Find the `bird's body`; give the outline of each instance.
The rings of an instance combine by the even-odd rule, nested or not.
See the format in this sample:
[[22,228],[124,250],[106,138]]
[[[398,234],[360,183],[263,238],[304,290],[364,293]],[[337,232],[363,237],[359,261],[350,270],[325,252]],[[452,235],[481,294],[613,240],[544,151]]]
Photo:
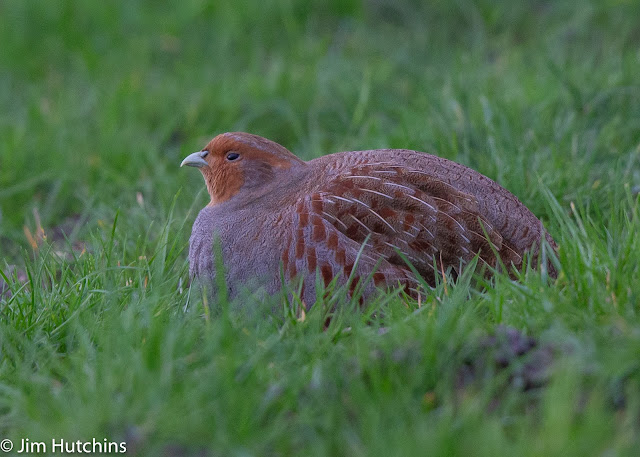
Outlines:
[[308,305],[314,303],[316,277],[328,284],[335,277],[341,284],[351,278],[352,284],[371,276],[364,295],[374,292],[376,286],[404,286],[410,289],[417,283],[407,261],[429,282],[433,283],[436,275],[451,268],[455,271],[478,255],[480,263],[497,266],[496,253],[504,264],[521,267],[524,253],[531,250],[535,256],[544,235],[551,246],[555,244],[538,219],[512,194],[490,179],[469,168],[446,159],[410,150],[386,149],[335,153],[304,162],[279,145],[263,138],[244,133],[227,133],[214,138],[204,150],[188,157],[182,164],[200,166],[212,200],[200,213],[193,227],[189,255],[191,275],[209,281],[215,276],[214,237],[219,237],[229,291],[235,295],[243,286],[262,287],[269,293],[276,293],[282,286],[281,279],[303,278],[303,298]]

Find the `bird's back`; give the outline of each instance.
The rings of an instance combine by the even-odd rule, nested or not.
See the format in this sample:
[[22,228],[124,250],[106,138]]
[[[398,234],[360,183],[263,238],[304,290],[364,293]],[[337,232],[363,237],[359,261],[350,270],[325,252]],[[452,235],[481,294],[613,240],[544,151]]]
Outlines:
[[[321,191],[341,183],[337,187],[349,192],[365,188],[365,196],[375,196],[371,191],[380,193],[394,198],[378,198],[382,214],[391,221],[394,215],[388,210],[384,210],[385,205],[393,209],[399,202],[397,197],[405,197],[401,193],[419,192],[422,198],[432,198],[430,205],[444,212],[439,219],[429,218],[426,222],[431,221],[434,227],[430,232],[439,231],[434,225],[445,225],[447,230],[439,230],[443,246],[447,246],[450,231],[459,230],[464,240],[469,237],[465,230],[479,218],[481,222],[480,233],[485,239],[488,234],[493,241],[500,241],[498,251],[504,262],[521,266],[522,255],[528,251],[538,252],[543,235],[554,250],[557,246],[551,236],[544,229],[540,220],[513,194],[489,178],[470,168],[447,159],[416,151],[399,149],[380,149],[360,151],[342,152],[321,157],[308,162],[309,166],[316,170],[316,178],[304,192]],[[424,205],[415,207],[418,212],[429,212],[429,207]],[[445,216],[448,210],[456,221]],[[552,274],[556,271],[549,265]],[[352,182],[347,187],[345,181]],[[454,213],[460,213],[458,218]]]

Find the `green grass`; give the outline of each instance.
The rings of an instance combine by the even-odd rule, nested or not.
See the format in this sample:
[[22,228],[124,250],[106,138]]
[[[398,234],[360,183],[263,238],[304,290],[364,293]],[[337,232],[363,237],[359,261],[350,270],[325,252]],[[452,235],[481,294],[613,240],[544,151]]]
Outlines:
[[[0,5],[0,272],[14,294],[0,297],[0,439],[47,441],[54,439],[125,441],[132,455],[524,455],[533,456],[636,455],[640,446],[640,224],[638,198],[631,189],[640,184],[640,4],[630,0],[576,1],[346,1],[150,2],[32,2],[5,0]],[[337,290],[338,313],[325,331],[322,303],[300,320],[297,305],[275,296],[270,303],[206,303],[189,291],[186,255],[191,223],[207,199],[199,173],[177,168],[182,158],[222,131],[243,130],[272,138],[306,159],[341,150],[396,146],[427,151],[469,165],[503,184],[542,218],[559,245],[560,277],[553,281],[531,269],[515,282],[502,275],[487,283],[462,278],[456,285],[441,285],[418,306],[393,295],[383,296],[360,312]],[[543,387],[523,391],[517,375],[523,361],[498,370],[481,342],[501,324],[515,328],[554,348],[555,362]],[[459,377],[470,361],[478,361],[472,380],[462,386]]]

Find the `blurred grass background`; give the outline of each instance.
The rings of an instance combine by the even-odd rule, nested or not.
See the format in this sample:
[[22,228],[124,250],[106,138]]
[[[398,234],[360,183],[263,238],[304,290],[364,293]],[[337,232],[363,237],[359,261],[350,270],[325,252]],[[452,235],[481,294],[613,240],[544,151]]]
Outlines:
[[[199,1],[59,2],[3,0],[0,6],[0,268],[12,293],[0,296],[0,435],[14,438],[125,439],[137,455],[458,455],[633,455],[640,447],[640,357],[638,204],[635,189],[640,183],[640,3],[629,0],[530,1],[490,0]],[[482,291],[462,283],[451,290],[438,289],[422,309],[407,309],[399,299],[370,305],[375,315],[345,314],[325,333],[314,319],[209,314],[206,304],[187,298],[186,249],[192,220],[207,200],[199,173],[178,168],[181,159],[220,132],[243,130],[274,139],[305,159],[340,150],[397,147],[427,151],[471,166],[507,187],[541,218],[559,243],[563,274],[552,286],[531,271],[518,284],[501,277]],[[570,350],[558,364],[548,387],[532,395],[489,369],[473,389],[461,391],[454,382],[474,338],[498,324],[507,324]]]

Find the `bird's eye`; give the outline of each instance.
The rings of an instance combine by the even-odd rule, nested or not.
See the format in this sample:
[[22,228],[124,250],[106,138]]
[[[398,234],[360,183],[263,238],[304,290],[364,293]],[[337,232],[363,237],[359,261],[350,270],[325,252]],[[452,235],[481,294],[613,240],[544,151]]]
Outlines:
[[239,158],[240,155],[239,154],[234,152],[231,152],[227,154],[226,159],[230,161],[233,161]]

